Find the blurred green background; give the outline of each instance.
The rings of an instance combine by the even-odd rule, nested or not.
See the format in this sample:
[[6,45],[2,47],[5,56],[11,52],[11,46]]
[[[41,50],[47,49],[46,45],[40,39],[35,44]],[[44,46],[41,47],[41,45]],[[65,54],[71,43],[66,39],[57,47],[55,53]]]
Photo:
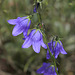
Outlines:
[[[16,19],[18,16],[21,17],[32,14],[33,10],[33,8],[34,0],[0,0],[0,75],[39,75],[36,72],[37,69],[40,68],[43,62],[49,62],[52,60],[47,60],[46,57],[46,51],[45,49],[41,47],[41,50],[39,54],[35,53],[31,47],[27,49],[22,49],[21,47],[24,41],[23,39],[22,41],[23,35],[23,34],[20,35],[15,37],[13,36],[12,35],[12,31],[14,27],[9,24],[8,24],[7,20],[12,19]],[[69,54],[65,55],[60,54],[57,60],[60,64],[58,65],[59,73],[61,75],[75,75],[75,0],[43,0],[42,10],[40,12],[42,16],[42,21],[44,22],[45,26],[46,33],[48,41],[50,41],[53,35],[57,35],[61,38],[62,38],[61,40],[63,44],[65,51]],[[35,13],[35,17],[34,15],[33,20],[30,29],[32,29],[37,23],[37,16]],[[49,2],[46,2],[47,1]],[[30,33],[30,30],[29,31]]]

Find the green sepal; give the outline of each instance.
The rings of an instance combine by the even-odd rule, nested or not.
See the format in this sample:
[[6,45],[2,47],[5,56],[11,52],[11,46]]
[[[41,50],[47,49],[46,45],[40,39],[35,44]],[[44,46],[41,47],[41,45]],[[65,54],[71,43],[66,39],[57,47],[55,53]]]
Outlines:
[[30,16],[27,16],[27,19],[29,19],[28,22],[27,27],[30,21]]
[[39,30],[40,32],[40,29],[36,29],[35,33],[33,35]]
[[58,41],[61,46],[63,45],[59,42],[61,41]]
[[59,41],[56,41],[55,45],[54,49],[55,48],[58,42]]
[[52,65],[49,66],[54,67],[53,63]]

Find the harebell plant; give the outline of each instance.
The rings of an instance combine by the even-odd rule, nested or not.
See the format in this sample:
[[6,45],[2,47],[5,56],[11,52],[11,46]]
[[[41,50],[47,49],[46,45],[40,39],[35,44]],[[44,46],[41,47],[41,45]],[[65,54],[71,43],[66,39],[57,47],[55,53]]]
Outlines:
[[[30,15],[22,17],[17,17],[17,19],[11,19],[6,22],[10,23],[8,24],[15,25],[13,29],[12,34],[13,36],[17,36],[21,34],[22,32],[24,37],[24,39],[23,37],[24,42],[22,46],[22,48],[28,48],[32,45],[33,50],[37,53],[41,52],[40,51],[41,46],[42,47],[46,50],[47,54],[46,52],[46,58],[47,60],[52,59],[52,62],[47,62],[49,63],[43,62],[43,64],[36,72],[36,73],[46,75],[59,75],[58,71],[59,69],[57,67],[57,63],[56,65],[57,60],[55,59],[57,59],[59,54],[61,53],[62,54],[66,54],[68,53],[64,50],[62,42],[58,39],[60,38],[56,36],[55,35],[51,41],[47,41],[47,34],[46,36],[45,31],[44,22],[42,22],[42,18],[40,12],[41,11],[43,7],[42,8],[43,2],[43,0],[34,0],[34,4],[33,13]],[[29,31],[32,20],[32,17],[36,15],[34,15],[35,13],[38,17],[38,23],[36,27],[32,29],[30,33],[28,35],[28,29]]]

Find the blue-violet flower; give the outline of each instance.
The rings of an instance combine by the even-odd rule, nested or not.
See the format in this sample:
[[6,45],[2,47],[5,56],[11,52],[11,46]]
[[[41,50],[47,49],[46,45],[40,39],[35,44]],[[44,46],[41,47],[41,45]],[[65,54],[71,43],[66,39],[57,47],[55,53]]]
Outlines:
[[40,48],[41,46],[45,48],[46,50],[47,48],[46,44],[44,44],[41,32],[39,30],[33,29],[30,33],[26,38],[24,44],[23,42],[22,48],[27,48],[31,46],[31,44],[33,48],[36,53],[39,53],[40,52]]
[[55,67],[50,65],[50,63],[43,63],[42,67],[40,68],[36,71],[38,74],[51,75],[57,75],[55,71]]
[[[62,41],[54,41],[50,40],[52,41],[48,43],[49,48],[53,56],[54,54],[55,58],[57,58],[59,54],[59,53],[66,54],[67,54],[63,47],[62,43],[60,42]],[[49,59],[50,57],[49,51],[47,49],[47,54],[46,58]]]
[[33,12],[36,13],[38,8],[40,5],[40,3],[37,3],[34,8]]
[[24,36],[27,35],[28,29],[30,28],[31,20],[28,20],[30,19],[26,16],[27,17],[19,17],[16,19],[12,19],[8,20],[8,23],[12,25],[15,25],[14,30],[13,28],[12,35],[15,36],[16,36],[22,33],[23,31]]

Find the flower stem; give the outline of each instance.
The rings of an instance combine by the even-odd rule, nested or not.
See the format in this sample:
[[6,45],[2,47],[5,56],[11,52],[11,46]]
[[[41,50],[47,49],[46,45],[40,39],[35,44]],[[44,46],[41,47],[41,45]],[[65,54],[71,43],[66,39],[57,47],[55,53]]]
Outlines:
[[[56,59],[55,58],[50,51],[48,44],[46,37],[46,34],[44,33],[43,32],[43,36],[48,49],[50,55],[53,62],[54,62],[55,70],[57,74],[58,75],[58,73],[56,63]],[[42,18],[40,12],[38,10],[37,16],[38,14],[39,22],[40,23],[42,23]]]
[[48,49],[50,55],[52,60],[53,60],[55,68],[55,70],[57,74],[58,75],[58,73],[56,63],[56,59],[55,58],[50,51],[47,41],[46,36],[47,35],[43,34],[44,39]]

